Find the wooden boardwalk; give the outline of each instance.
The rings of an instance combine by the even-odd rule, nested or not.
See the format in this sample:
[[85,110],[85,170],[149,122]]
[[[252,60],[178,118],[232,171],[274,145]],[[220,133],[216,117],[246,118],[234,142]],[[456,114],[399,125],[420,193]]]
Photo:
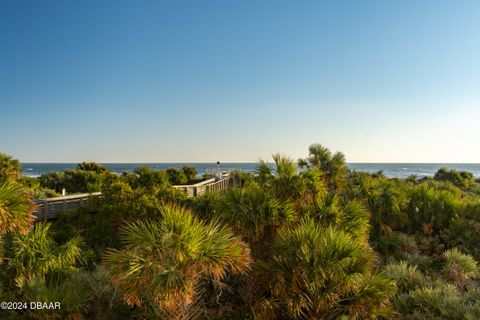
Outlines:
[[[58,217],[59,213],[74,210],[78,208],[86,202],[89,197],[98,197],[102,195],[101,191],[94,193],[89,193],[73,195],[62,197],[49,198],[42,200],[34,200],[35,208],[34,213],[36,222],[52,220]],[[215,191],[215,192],[224,190],[228,188],[232,185],[232,177],[228,174],[219,179],[212,178],[193,185],[176,185],[171,187],[181,190],[187,194],[187,197],[195,197],[200,196],[210,191]]]
[[226,175],[218,180],[214,178],[203,181],[196,184],[190,185],[174,185],[173,188],[181,190],[187,194],[187,197],[195,197],[200,196],[210,191],[221,191],[226,189],[230,187],[232,183],[232,179],[230,175]]
[[97,192],[95,193],[89,193],[73,195],[61,197],[48,198],[43,200],[35,200],[35,209],[34,213],[37,222],[40,221],[46,221],[57,218],[59,213],[74,210],[84,204],[88,198],[93,196],[96,197],[101,196],[101,192]]

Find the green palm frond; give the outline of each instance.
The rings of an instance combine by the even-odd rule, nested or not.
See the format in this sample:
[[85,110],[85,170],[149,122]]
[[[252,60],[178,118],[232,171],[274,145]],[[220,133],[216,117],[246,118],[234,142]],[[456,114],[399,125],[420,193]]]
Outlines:
[[264,180],[268,177],[272,176],[274,171],[272,165],[265,160],[259,160],[256,167],[256,171],[259,177],[263,180]]
[[444,252],[443,255],[445,260],[444,271],[447,277],[453,281],[457,283],[462,284],[466,283],[470,279],[478,277],[480,273],[479,272],[480,270],[478,264],[472,256],[463,253],[459,250],[457,248],[453,248]]
[[345,156],[339,152],[332,154],[329,149],[319,144],[314,144],[309,147],[309,154],[306,158],[297,160],[298,165],[303,168],[317,168],[323,172],[330,188],[335,190],[342,186],[347,170]]
[[297,165],[294,160],[286,156],[277,153],[272,156],[273,159],[275,164],[276,170],[276,175],[280,177],[287,178],[291,177],[290,178],[294,177],[297,173],[298,169],[297,170]]
[[3,182],[8,180],[13,181],[17,181],[20,179],[21,175],[21,166],[19,161],[15,159],[14,159],[10,156],[0,152],[0,183],[4,183]]
[[383,271],[389,277],[395,280],[398,289],[401,293],[423,287],[427,284],[427,280],[422,273],[418,270],[417,266],[408,264],[406,261],[402,261],[386,265]]
[[268,235],[267,231],[273,231],[283,225],[294,222],[298,216],[291,202],[278,200],[265,190],[254,186],[246,188],[234,188],[227,191],[223,194],[218,204],[217,213],[221,219],[234,227],[236,231],[244,235],[251,241],[258,241]]
[[145,304],[156,305],[170,312],[178,312],[190,308],[191,304],[197,297],[195,296],[200,279],[204,277],[219,280],[223,279],[228,271],[242,273],[248,270],[251,262],[248,247],[217,221],[213,221],[207,224],[194,217],[190,211],[182,207],[167,205],[161,208],[162,220],[153,222],[141,221],[128,224],[122,230],[120,238],[124,246],[121,250],[111,249],[107,251],[104,257],[105,264],[112,277],[114,285],[123,292],[125,301],[130,305],[135,305],[139,306]]
[[32,214],[34,206],[32,200],[31,202],[30,194],[26,188],[19,184],[14,182],[7,181],[0,185],[0,235],[9,232],[16,231],[24,233],[29,231],[32,226],[34,218],[33,214]]
[[340,216],[340,220],[338,224],[338,227],[352,236],[367,241],[368,239],[370,228],[370,214],[366,208],[358,201],[354,200],[346,204],[343,209]]
[[41,223],[36,225],[32,231],[26,234],[14,233],[11,238],[7,250],[6,260],[7,268],[13,272],[15,281],[19,287],[37,280],[55,279],[63,273],[77,270],[75,266],[81,259],[81,246],[82,242],[80,238],[75,237],[62,245],[57,245],[50,234],[50,225]]
[[[306,220],[296,227],[283,229],[279,232],[273,244],[273,255],[270,261],[261,264],[261,271],[268,280],[272,297],[267,304],[256,306],[261,310],[267,308],[271,310],[284,310],[279,312],[285,317],[292,318],[319,318],[334,319],[346,314],[354,318],[370,316],[374,317],[387,314],[390,309],[389,300],[394,291],[395,287],[392,280],[381,275],[373,275],[373,264],[376,258],[374,253],[367,243],[359,241],[348,234],[333,227],[323,228],[311,220]],[[269,307],[270,303],[277,305]]]

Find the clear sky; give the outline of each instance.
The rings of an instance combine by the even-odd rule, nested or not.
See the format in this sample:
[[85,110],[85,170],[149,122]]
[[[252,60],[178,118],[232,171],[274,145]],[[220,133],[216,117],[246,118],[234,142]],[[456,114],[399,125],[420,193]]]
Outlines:
[[279,151],[296,158],[305,155],[308,146],[315,141],[345,153],[349,162],[480,162],[480,1],[356,1],[118,1],[33,1],[2,0],[0,4],[0,150],[27,162],[76,162],[84,160],[104,162],[251,162]]

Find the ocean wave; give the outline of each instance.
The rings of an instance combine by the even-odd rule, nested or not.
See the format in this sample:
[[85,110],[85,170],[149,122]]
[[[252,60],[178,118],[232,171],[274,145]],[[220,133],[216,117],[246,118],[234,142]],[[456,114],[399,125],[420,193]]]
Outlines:
[[23,176],[24,176],[32,178],[38,178],[42,175],[38,174],[27,174],[29,173],[25,174],[24,172]]

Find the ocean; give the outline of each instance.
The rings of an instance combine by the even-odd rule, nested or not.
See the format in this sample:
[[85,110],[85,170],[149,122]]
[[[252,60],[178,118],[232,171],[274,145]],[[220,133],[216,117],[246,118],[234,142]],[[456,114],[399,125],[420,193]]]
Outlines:
[[[382,170],[387,177],[405,178],[411,175],[417,175],[418,177],[433,176],[436,171],[442,167],[471,172],[476,178],[480,178],[480,164],[428,163],[348,163],[348,167],[355,170],[369,172],[375,172]],[[173,167],[180,168],[185,164],[195,167],[200,174],[213,169],[217,167],[216,163],[126,163],[105,163],[103,165],[113,172],[119,173],[132,171],[136,168],[141,166],[146,165],[154,169],[165,169]],[[77,163],[23,163],[22,168],[24,176],[37,177],[47,172],[57,172],[75,168]],[[224,170],[240,170],[246,172],[254,172],[256,163],[221,163],[220,168]]]

